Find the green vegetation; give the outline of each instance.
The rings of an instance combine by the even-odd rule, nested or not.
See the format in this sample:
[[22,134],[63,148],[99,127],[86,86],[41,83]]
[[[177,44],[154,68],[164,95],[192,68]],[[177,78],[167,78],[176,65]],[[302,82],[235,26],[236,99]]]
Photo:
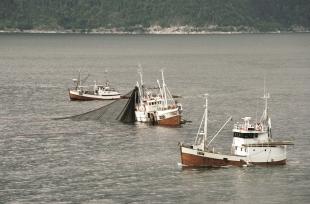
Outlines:
[[0,0],[0,30],[18,29],[23,30],[35,29],[42,30],[69,30],[86,32],[95,29],[103,28],[110,29],[114,28],[126,31],[133,31],[144,32],[145,28],[156,25],[163,27],[178,26],[187,25],[204,30],[219,31],[247,31],[252,30],[265,32],[269,31],[309,30],[310,26],[310,0]]

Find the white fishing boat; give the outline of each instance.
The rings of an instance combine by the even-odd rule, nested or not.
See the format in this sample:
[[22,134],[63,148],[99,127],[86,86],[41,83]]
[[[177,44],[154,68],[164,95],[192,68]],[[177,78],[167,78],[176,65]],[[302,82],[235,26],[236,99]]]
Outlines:
[[162,86],[157,79],[158,88],[156,93],[145,87],[143,81],[142,71],[139,72],[141,81],[140,84],[137,81],[137,85],[139,92],[139,100],[136,104],[135,111],[136,120],[139,122],[144,122],[148,123],[168,126],[179,126],[182,122],[181,113],[182,109],[182,105],[174,100],[165,82],[163,70],[162,71]]
[[113,100],[118,99],[121,97],[120,93],[115,90],[115,89],[110,87],[110,84],[108,80],[102,85],[98,85],[95,80],[94,85],[87,86],[83,85],[89,76],[89,75],[85,77],[85,78],[81,80],[80,75],[80,71],[77,79],[73,79],[73,81],[75,85],[75,87],[68,90],[69,94],[70,100],[80,100],[84,101],[93,100]]
[[287,158],[286,150],[288,145],[293,145],[292,141],[277,141],[272,138],[271,129],[271,120],[268,114],[268,101],[269,95],[265,91],[263,99],[265,100],[265,108],[262,116],[259,122],[251,123],[251,117],[244,117],[242,123],[235,124],[233,128],[233,140],[230,154],[221,154],[209,146],[219,133],[231,119],[231,116],[217,133],[213,137],[209,139],[207,130],[208,120],[208,101],[206,96],[206,105],[203,118],[196,137],[194,145],[187,145],[180,143],[181,162],[183,167],[214,167],[233,166],[260,165],[281,165],[286,164]]

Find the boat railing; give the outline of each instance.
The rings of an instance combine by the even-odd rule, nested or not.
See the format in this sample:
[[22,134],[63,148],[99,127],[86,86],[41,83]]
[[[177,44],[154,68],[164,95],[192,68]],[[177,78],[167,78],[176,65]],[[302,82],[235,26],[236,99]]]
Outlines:
[[249,125],[237,123],[236,125],[235,123],[233,128],[236,130],[254,131],[267,131],[267,126],[262,125],[257,123],[258,124],[251,124]]

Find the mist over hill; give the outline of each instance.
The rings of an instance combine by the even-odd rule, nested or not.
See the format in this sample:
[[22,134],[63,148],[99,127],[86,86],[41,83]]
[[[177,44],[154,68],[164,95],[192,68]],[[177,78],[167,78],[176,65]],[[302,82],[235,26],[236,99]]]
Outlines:
[[174,32],[180,31],[185,32],[201,32],[205,31],[212,32],[263,32],[286,31],[305,31],[310,29],[310,0],[0,0],[0,30],[10,31],[11,30],[32,30],[55,31],[69,30],[75,32],[91,32],[96,31],[111,32],[157,33],[163,30]]

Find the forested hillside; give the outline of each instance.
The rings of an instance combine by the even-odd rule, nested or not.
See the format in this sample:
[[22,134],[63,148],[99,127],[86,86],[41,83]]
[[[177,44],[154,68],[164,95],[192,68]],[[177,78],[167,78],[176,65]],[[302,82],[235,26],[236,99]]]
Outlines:
[[0,0],[0,30],[8,30],[12,29],[29,30],[33,29],[42,30],[76,30],[89,31],[93,29],[105,28],[110,29],[120,29],[126,31],[133,31],[137,30],[143,32],[145,28],[153,26],[167,27],[176,26],[189,26],[201,29],[227,31],[233,30],[273,31],[309,30],[310,26],[310,0]]

